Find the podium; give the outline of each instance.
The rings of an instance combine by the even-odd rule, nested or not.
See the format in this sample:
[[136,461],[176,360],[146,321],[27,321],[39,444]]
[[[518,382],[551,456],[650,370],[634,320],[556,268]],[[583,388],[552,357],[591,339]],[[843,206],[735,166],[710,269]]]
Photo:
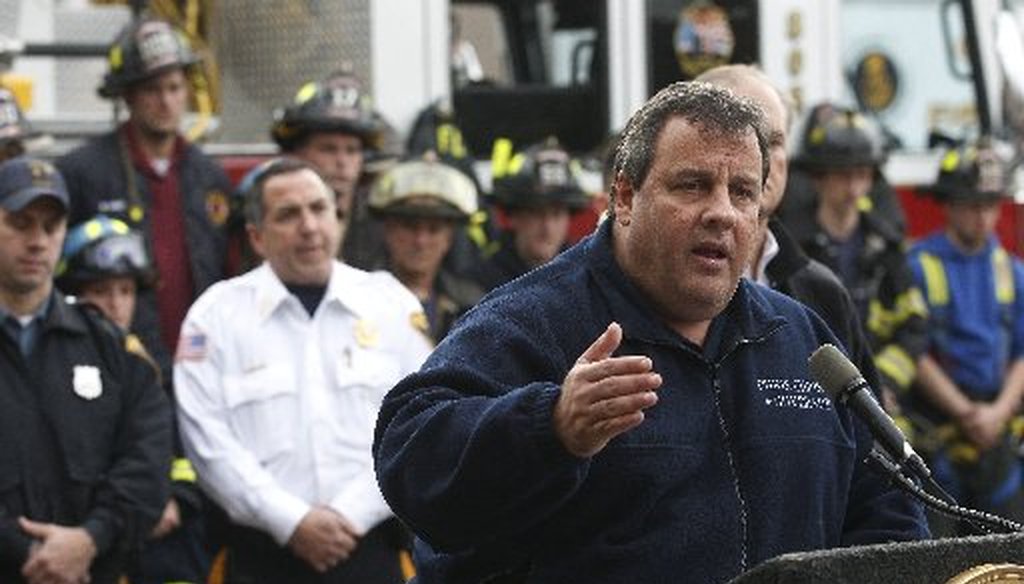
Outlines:
[[729,584],[816,584],[824,582],[850,584],[941,584],[973,567],[984,564],[1024,564],[1024,534],[980,536],[873,545],[786,554],[767,561],[732,580]]

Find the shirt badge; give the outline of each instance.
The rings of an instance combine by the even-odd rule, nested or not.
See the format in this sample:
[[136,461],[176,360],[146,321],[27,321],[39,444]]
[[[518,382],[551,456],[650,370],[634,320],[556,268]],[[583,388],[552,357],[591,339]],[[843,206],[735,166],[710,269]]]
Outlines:
[[218,227],[222,226],[226,223],[230,213],[230,205],[227,196],[222,192],[218,190],[213,190],[206,193],[205,200],[205,207],[208,218],[212,224]]
[[354,334],[357,344],[362,348],[367,349],[376,347],[379,342],[379,332],[376,327],[372,322],[365,320],[360,320],[355,324]]
[[102,382],[99,367],[88,365],[76,365],[73,369],[73,391],[80,397],[86,400],[92,400],[102,396]]
[[427,339],[431,344],[435,344],[436,342],[430,332],[430,326],[426,314],[422,311],[418,311],[410,314],[410,325]]

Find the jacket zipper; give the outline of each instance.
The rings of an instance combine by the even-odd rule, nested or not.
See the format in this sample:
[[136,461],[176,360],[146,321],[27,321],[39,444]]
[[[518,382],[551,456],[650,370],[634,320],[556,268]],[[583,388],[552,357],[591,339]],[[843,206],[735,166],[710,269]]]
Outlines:
[[764,342],[782,327],[777,325],[758,337],[752,338],[741,338],[726,351],[722,355],[716,362],[707,363],[711,371],[714,396],[714,402],[719,425],[721,430],[728,464],[733,480],[734,491],[739,505],[740,515],[741,544],[740,555],[740,573],[745,572],[748,568],[747,540],[749,535],[748,524],[747,504],[743,496],[736,465],[731,437],[721,406],[721,395],[722,389],[720,383],[719,370],[722,363],[741,347],[746,345]]

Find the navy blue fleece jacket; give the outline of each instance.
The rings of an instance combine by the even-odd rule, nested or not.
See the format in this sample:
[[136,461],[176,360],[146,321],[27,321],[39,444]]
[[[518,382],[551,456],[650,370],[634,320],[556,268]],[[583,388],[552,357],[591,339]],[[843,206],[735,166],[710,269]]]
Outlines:
[[[811,310],[768,289],[742,281],[727,308],[712,323],[703,348],[690,343],[663,324],[615,262],[611,247],[611,221],[600,230],[549,264],[497,290],[465,316],[422,367],[391,390],[379,416],[374,451],[379,481],[389,503],[418,535],[416,558],[420,583],[480,582],[510,574],[530,583],[722,582],[769,558],[787,552],[928,536],[919,506],[861,464],[872,443],[868,430],[844,409],[836,409],[808,373],[807,358],[820,344],[837,341]],[[578,357],[612,320],[621,324],[625,336],[616,354],[647,354],[663,379],[658,403],[648,411],[642,425],[614,439],[592,459],[578,458],[566,452],[553,431],[552,414],[562,381]]]

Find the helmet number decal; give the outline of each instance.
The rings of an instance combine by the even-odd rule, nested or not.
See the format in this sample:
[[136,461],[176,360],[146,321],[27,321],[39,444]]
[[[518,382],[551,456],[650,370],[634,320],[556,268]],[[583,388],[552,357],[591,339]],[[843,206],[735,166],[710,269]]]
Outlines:
[[153,22],[143,26],[140,30],[137,38],[139,55],[145,69],[150,70],[169,64],[176,63],[179,59],[178,45],[173,32],[169,30],[165,24],[160,22]]

